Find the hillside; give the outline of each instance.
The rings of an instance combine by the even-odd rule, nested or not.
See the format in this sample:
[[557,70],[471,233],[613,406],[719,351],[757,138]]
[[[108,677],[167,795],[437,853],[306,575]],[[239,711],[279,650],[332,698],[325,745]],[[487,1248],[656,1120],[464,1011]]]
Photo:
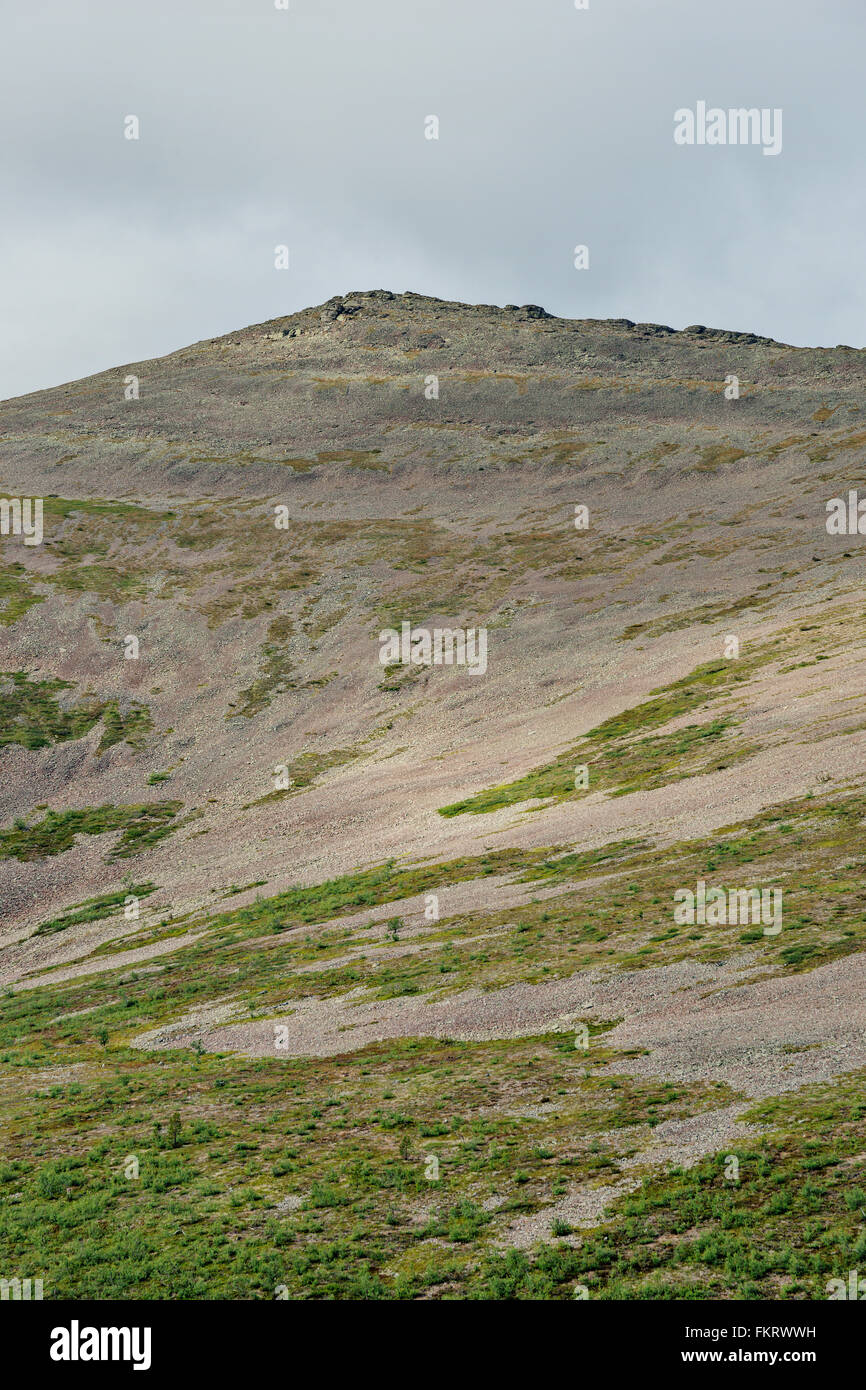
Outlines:
[[[552,317],[538,306],[470,306],[373,290],[0,405],[0,497],[43,499],[43,543],[0,537],[0,1113],[10,1138],[0,1164],[0,1246],[8,1267],[44,1271],[47,1297],[434,1297],[710,1297],[815,1298],[866,1257],[866,1007],[862,764],[866,750],[862,537],[827,533],[827,503],[864,484],[866,352],[801,348],[742,332]],[[380,661],[381,632],[486,632],[485,667]],[[684,921],[674,895],[702,884],[780,894],[777,919]]]

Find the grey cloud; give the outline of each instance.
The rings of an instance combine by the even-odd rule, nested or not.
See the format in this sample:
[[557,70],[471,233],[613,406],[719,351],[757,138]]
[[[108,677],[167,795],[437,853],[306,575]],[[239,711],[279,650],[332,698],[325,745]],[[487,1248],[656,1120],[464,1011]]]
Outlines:
[[[747,329],[797,343],[866,343],[859,246],[864,219],[862,50],[866,21],[859,3],[750,0],[709,7],[686,0],[594,0],[580,13],[569,0],[442,0],[428,4],[391,0],[294,0],[286,14],[267,0],[64,4],[50,3],[11,7],[0,65],[3,347],[0,351],[0,396],[14,395],[155,354],[357,288],[408,289],[477,302],[537,302],[558,313]],[[673,112],[702,98],[717,105],[782,107],[785,147],[777,160],[752,148],[677,148],[672,140]],[[142,119],[141,141],[124,141],[121,122],[131,112]],[[590,246],[590,271],[574,271],[571,250],[579,242]],[[292,269],[273,270],[273,246],[291,246]],[[431,113],[441,118],[440,140],[425,141],[422,122]]]

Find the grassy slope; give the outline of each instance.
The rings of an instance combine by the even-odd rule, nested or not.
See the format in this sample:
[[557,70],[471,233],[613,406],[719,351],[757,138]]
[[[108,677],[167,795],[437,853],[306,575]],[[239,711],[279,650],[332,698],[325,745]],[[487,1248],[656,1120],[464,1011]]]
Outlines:
[[[50,1297],[270,1297],[284,1284],[292,1297],[571,1297],[576,1283],[603,1297],[813,1297],[862,1258],[862,1176],[866,1095],[862,1075],[755,1108],[773,1133],[739,1150],[740,1182],[725,1179],[725,1154],[710,1158],[688,1172],[648,1178],[640,1193],[618,1199],[612,1218],[573,1249],[557,1227],[533,1252],[501,1252],[495,1239],[504,1222],[552,1203],[575,1183],[617,1179],[617,1131],[728,1104],[734,1097],[723,1085],[679,1086],[624,1077],[598,1029],[586,1054],[566,1034],[484,1043],[408,1039],[332,1059],[255,1061],[193,1052],[143,1053],[127,1046],[133,1034],[219,997],[245,998],[257,1015],[296,992],[341,992],[364,977],[364,965],[293,977],[293,966],[346,950],[343,929],[284,937],[284,930],[462,878],[509,868],[534,882],[580,881],[611,871],[619,888],[596,900],[587,885],[564,899],[528,905],[501,956],[495,944],[462,948],[459,939],[483,923],[441,923],[442,947],[421,965],[411,956],[376,983],[384,995],[545,977],[559,953],[564,973],[605,958],[633,965],[691,951],[717,960],[737,947],[736,930],[672,942],[652,929],[670,921],[670,889],[690,876],[783,879],[794,903],[796,940],[816,961],[859,946],[864,932],[859,830],[866,804],[854,794],[839,801],[803,800],[661,857],[635,844],[609,850],[607,856],[514,852],[411,871],[386,866],[213,917],[205,941],[170,958],[158,974],[114,971],[7,996],[0,1007],[4,1157],[0,1173],[0,1247],[5,1265],[44,1274]],[[805,968],[776,940],[762,945],[772,969]],[[640,913],[651,913],[648,955],[633,936]],[[33,1104],[40,1106],[40,1134],[32,1132]],[[431,1155],[439,1160],[439,1180],[429,1179]]]

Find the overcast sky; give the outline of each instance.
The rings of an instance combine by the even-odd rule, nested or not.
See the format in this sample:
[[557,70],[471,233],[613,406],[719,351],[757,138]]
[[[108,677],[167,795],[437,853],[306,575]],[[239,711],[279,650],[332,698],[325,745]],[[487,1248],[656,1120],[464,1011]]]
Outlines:
[[[541,304],[557,314],[751,330],[797,344],[866,346],[864,129],[865,0],[591,0],[585,12],[568,0],[290,0],[288,12],[265,0],[0,0],[0,197],[0,398],[37,390],[299,309],[353,289],[407,289],[470,302]],[[711,106],[783,109],[783,149],[776,158],[753,146],[677,146],[673,112],[704,100]],[[290,269],[273,268],[277,244],[290,246]],[[589,246],[589,270],[574,269],[575,245]],[[140,118],[140,140],[123,138],[127,115]],[[425,117],[439,118],[439,140],[425,139]]]

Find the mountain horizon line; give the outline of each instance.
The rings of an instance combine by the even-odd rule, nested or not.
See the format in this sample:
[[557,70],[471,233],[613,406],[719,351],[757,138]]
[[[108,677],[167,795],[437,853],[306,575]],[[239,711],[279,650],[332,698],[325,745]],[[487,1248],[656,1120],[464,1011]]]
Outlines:
[[797,345],[750,331],[716,328],[700,323],[693,323],[679,329],[660,322],[634,320],[624,316],[598,317],[574,317],[556,313],[534,303],[497,305],[489,303],[447,299],[410,290],[399,292],[381,289],[351,290],[297,310],[200,338],[147,358],[132,358],[79,377],[71,378],[18,395],[0,397],[0,405],[23,400],[41,393],[74,386],[118,370],[147,362],[157,362],[202,346],[213,345],[261,330],[270,330],[278,336],[291,337],[293,321],[307,321],[311,315],[318,315],[323,323],[339,323],[363,310],[365,304],[391,304],[402,310],[430,308],[481,316],[506,316],[515,323],[535,320],[577,330],[583,327],[627,334],[636,340],[656,338],[696,339],[708,343],[774,347],[793,352],[848,353],[866,351],[866,345],[859,348],[849,344],[837,344],[833,347],[817,345]]

